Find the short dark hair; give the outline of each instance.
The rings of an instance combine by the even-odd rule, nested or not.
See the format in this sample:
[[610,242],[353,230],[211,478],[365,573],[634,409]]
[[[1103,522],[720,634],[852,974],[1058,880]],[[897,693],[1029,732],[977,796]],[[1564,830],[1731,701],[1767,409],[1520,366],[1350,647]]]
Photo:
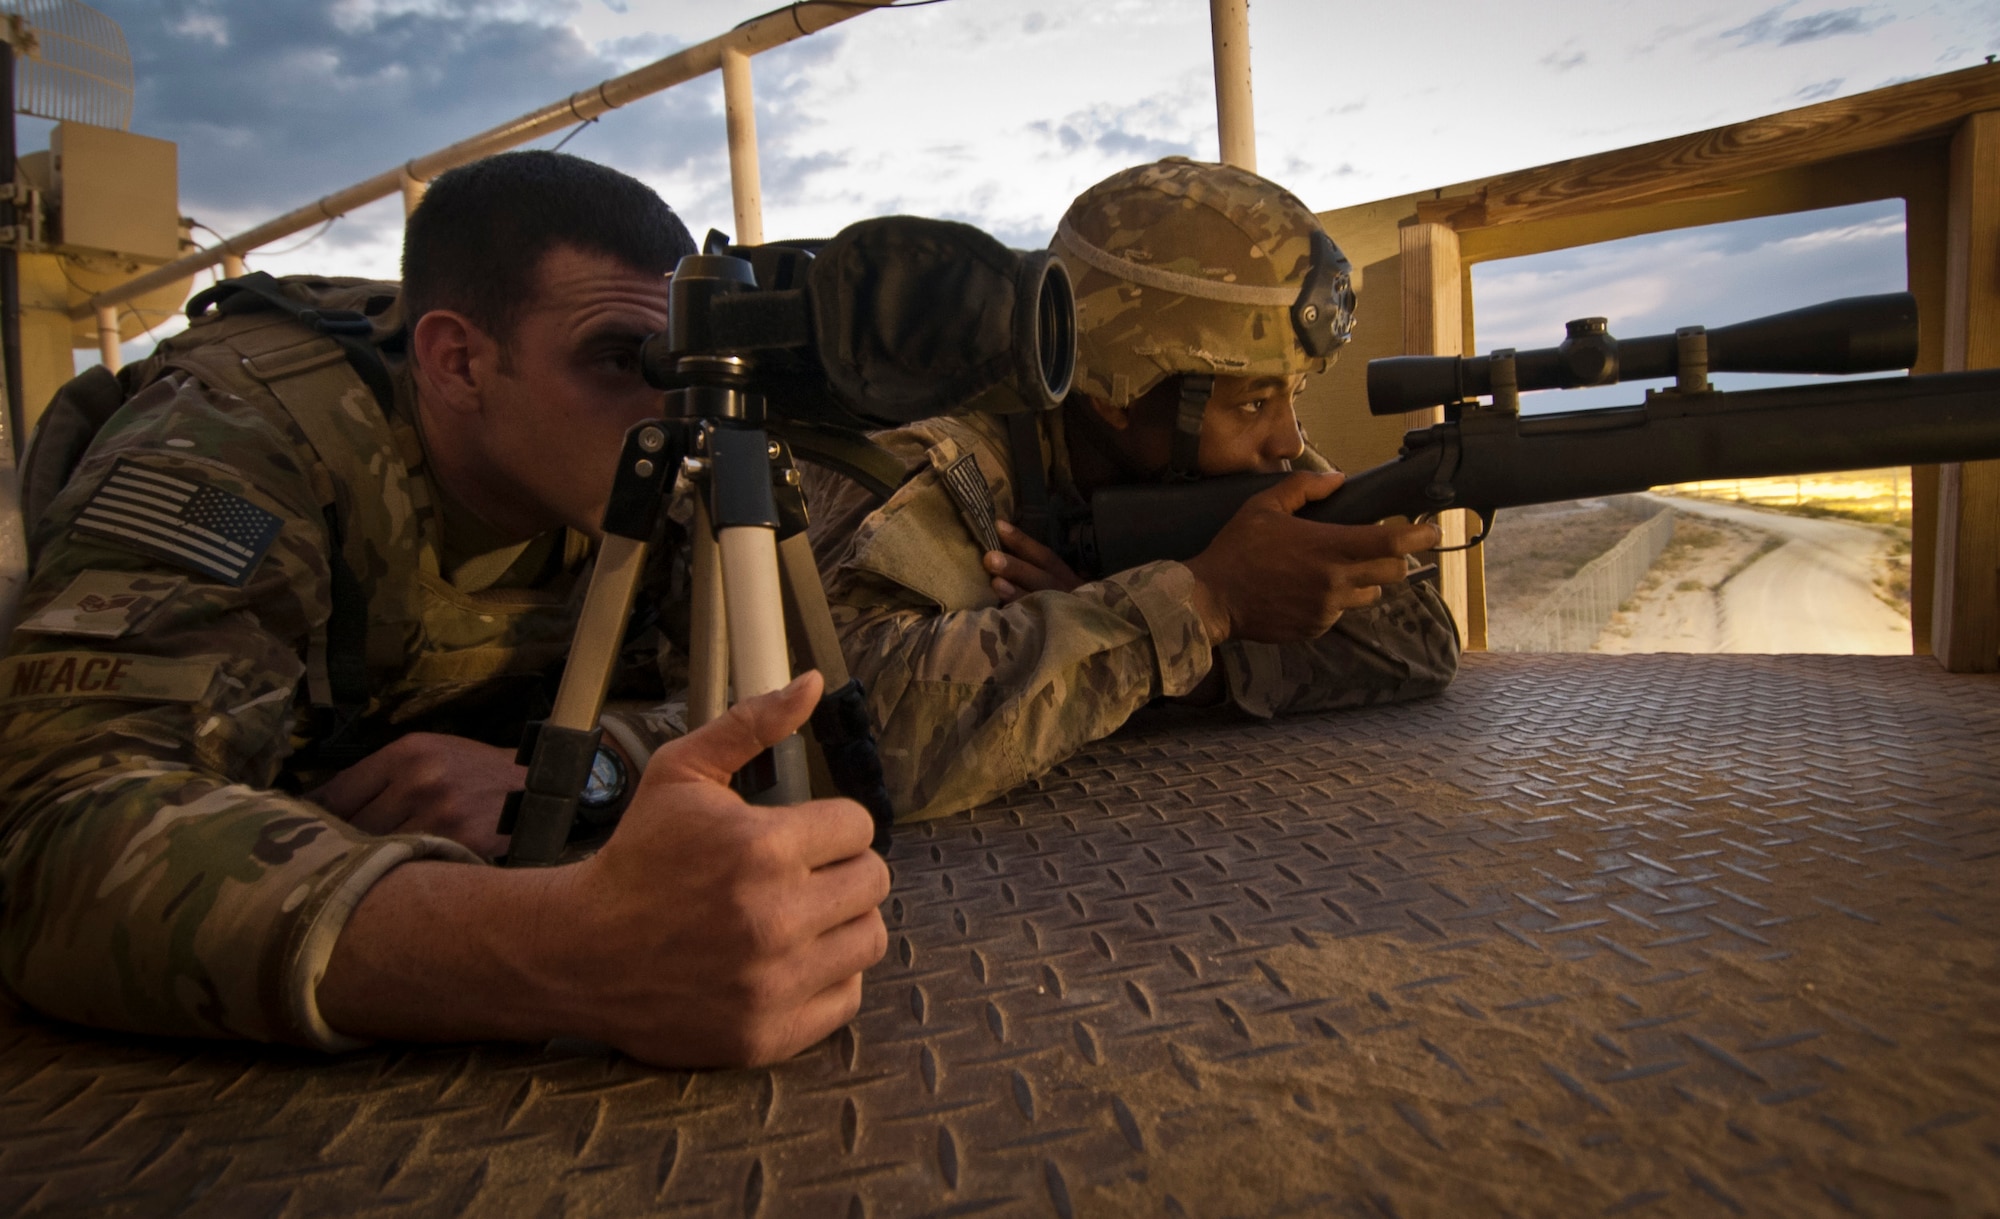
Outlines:
[[683,223],[649,186],[614,169],[567,154],[535,150],[502,153],[447,171],[433,182],[406,224],[402,262],[405,317],[412,326],[426,312],[446,308],[463,314],[491,335],[505,338],[535,289],[537,267],[552,248],[565,245],[607,256],[640,272],[666,274],[697,248]]

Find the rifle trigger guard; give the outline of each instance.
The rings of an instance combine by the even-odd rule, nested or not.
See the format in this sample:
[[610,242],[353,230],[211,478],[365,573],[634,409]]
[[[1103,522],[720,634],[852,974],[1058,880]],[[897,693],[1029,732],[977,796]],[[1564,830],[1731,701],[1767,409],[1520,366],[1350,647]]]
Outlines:
[[[1468,509],[1479,519],[1481,526],[1479,533],[1464,544],[1453,546],[1438,546],[1434,552],[1441,554],[1467,551],[1479,545],[1490,533],[1493,523],[1493,511],[1486,509]],[[1435,512],[1424,512],[1415,517],[1415,523],[1432,523],[1436,521],[1439,514]]]

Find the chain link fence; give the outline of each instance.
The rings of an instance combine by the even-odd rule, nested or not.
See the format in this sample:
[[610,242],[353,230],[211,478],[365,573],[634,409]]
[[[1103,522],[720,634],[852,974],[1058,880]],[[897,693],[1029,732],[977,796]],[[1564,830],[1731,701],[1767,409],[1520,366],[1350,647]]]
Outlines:
[[1631,595],[1673,537],[1676,513],[1670,507],[1660,509],[1605,553],[1592,560],[1528,612],[1505,624],[1495,623],[1489,650],[1520,652],[1588,652],[1622,603]]

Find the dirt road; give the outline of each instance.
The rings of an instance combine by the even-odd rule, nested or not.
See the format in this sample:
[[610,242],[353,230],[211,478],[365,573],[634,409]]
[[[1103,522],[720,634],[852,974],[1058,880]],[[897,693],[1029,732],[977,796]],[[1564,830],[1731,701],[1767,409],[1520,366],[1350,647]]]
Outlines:
[[1760,530],[1782,539],[1783,543],[1739,572],[1719,589],[1716,651],[1746,653],[1908,654],[1911,647],[1910,623],[1875,594],[1875,575],[1891,544],[1887,535],[1869,526],[1834,520],[1801,517],[1739,505],[1673,497],[1668,500],[1678,511]]

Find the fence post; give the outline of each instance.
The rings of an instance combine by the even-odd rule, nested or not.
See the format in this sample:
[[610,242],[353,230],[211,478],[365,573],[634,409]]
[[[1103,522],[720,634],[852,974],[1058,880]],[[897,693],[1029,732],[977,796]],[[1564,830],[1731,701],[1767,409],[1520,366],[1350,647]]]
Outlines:
[[1674,528],[1675,514],[1671,507],[1660,509],[1606,552],[1589,561],[1571,577],[1555,587],[1527,615],[1527,624],[1506,633],[1495,650],[1530,652],[1585,651],[1593,645],[1625,599],[1631,595],[1664,550]]

